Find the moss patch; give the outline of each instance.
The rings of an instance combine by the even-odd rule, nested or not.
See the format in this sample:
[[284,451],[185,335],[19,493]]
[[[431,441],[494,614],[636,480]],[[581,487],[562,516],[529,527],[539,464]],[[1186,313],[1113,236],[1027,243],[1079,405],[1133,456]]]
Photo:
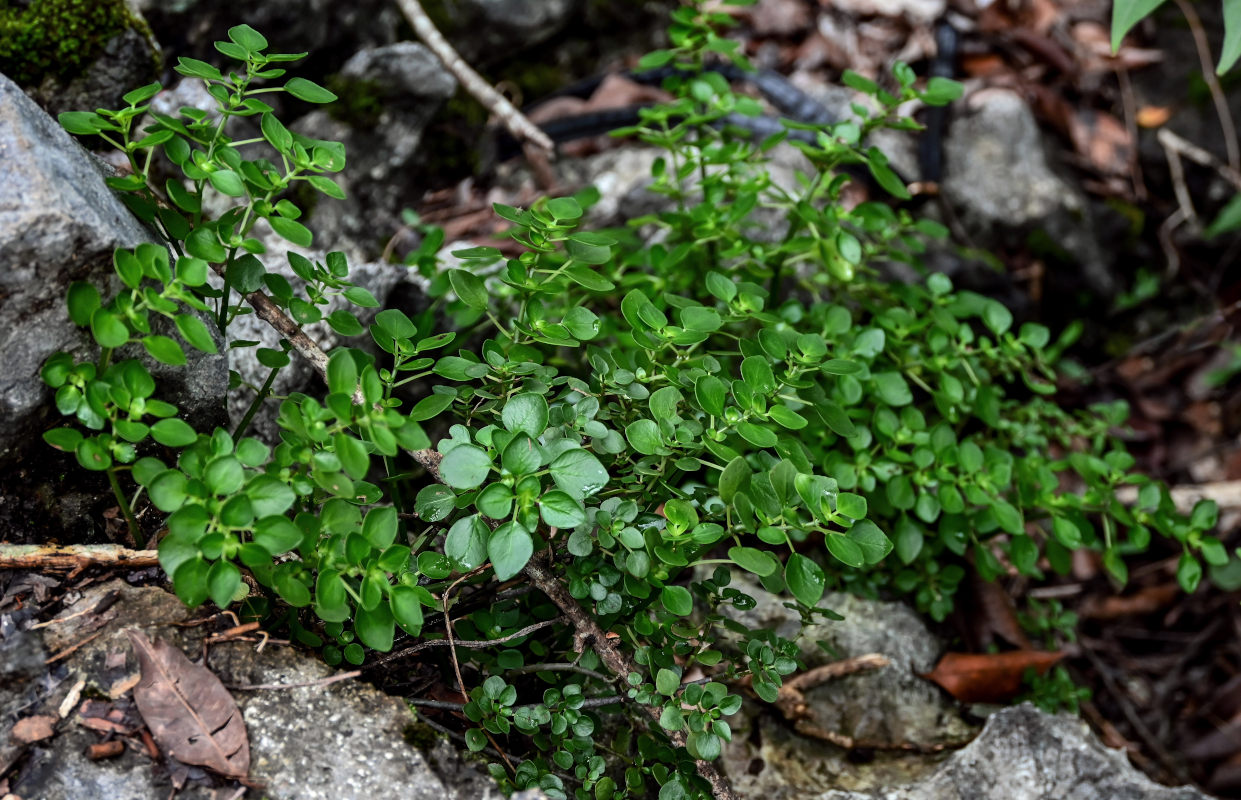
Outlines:
[[407,744],[421,751],[427,751],[434,747],[438,741],[444,737],[428,725],[421,722],[411,722],[403,729],[403,738]]
[[359,128],[371,127],[377,124],[383,111],[389,102],[389,93],[377,81],[346,77],[338,74],[327,77],[327,88],[338,96],[337,100],[326,107],[327,113],[337,120]]
[[5,0],[0,0],[0,71],[23,87],[38,85],[46,75],[65,80],[71,79],[96,60],[109,40],[131,27],[145,27],[131,13],[123,0],[34,0],[28,4]]

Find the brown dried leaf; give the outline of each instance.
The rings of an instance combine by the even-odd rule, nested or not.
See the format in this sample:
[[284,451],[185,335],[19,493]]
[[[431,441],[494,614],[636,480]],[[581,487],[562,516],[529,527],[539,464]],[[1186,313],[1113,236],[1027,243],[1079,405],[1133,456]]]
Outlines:
[[245,777],[249,769],[250,757],[248,739],[242,715],[233,698],[216,676],[205,667],[191,663],[180,650],[161,640],[152,643],[140,632],[131,629],[127,631],[140,665],[142,677],[133,693],[140,712],[156,741],[167,754],[184,763],[206,767],[229,777]]
[[976,602],[971,608],[972,637],[974,646],[981,649],[993,644],[997,637],[1013,646],[1024,649],[1031,649],[1031,643],[1020,625],[1012,599],[998,582],[985,580],[974,571],[972,582]]
[[1102,598],[1091,597],[1084,601],[1077,612],[1084,619],[1114,620],[1125,616],[1150,614],[1163,610],[1182,593],[1177,582],[1171,581],[1166,583],[1145,587],[1132,594],[1119,596],[1109,595]]
[[54,728],[57,718],[49,715],[36,715],[21,719],[12,727],[11,736],[17,743],[28,744],[49,738],[54,735]]
[[1063,658],[1063,653],[1028,650],[1018,650],[1009,652],[986,654],[946,653],[932,672],[921,676],[936,683],[961,702],[1007,702],[1021,692],[1023,676],[1026,670],[1032,668],[1041,675]]
[[1134,144],[1124,124],[1111,115],[1091,110],[1075,112],[1069,119],[1069,131],[1076,150],[1087,159],[1093,167],[1103,174],[1126,174],[1130,168],[1129,161]]

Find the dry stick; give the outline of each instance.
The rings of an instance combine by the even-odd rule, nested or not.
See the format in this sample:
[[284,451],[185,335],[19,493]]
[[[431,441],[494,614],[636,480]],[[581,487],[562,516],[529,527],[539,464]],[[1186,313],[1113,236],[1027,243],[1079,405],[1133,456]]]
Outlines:
[[1228,164],[1234,170],[1241,170],[1241,149],[1237,141],[1237,134],[1226,99],[1212,63],[1212,57],[1208,40],[1200,18],[1191,3],[1181,0],[1174,0],[1190,26],[1199,57],[1203,78],[1209,89],[1219,119],[1225,142]]
[[[565,615],[576,630],[575,642],[581,646],[590,646],[610,672],[625,681],[628,675],[638,671],[627,655],[611,644],[598,624],[581,606],[552,573],[546,555],[540,553],[533,556],[523,571],[534,586],[544,593]],[[701,759],[694,759],[698,774],[710,784],[713,797],[717,800],[739,800],[726,778],[712,763]],[[686,737],[683,731],[668,731],[667,736],[676,748],[686,748]],[[654,706],[642,706],[652,719],[658,723],[660,713]]]
[[[255,310],[256,315],[284,337],[300,355],[306,359],[326,383],[328,357],[319,345],[310,338],[300,326],[283,312],[273,301],[260,291],[255,291],[244,295],[244,299]],[[352,399],[355,404],[364,405],[365,400],[360,387],[354,390]],[[222,277],[226,274],[223,264],[211,264],[213,270]]]
[[1139,133],[1136,119],[1137,113],[1134,92],[1127,68],[1118,65],[1115,70],[1118,80],[1124,113],[1127,133],[1133,145],[1130,149],[1128,161],[1133,189],[1137,199],[1145,201],[1147,193],[1142,172],[1139,149],[1137,145],[1139,141]]
[[78,569],[98,564],[102,565],[126,567],[150,567],[158,564],[158,553],[153,550],[134,550],[115,545],[79,545],[65,546],[43,545],[0,545],[0,569],[47,569],[51,570]]
[[51,664],[61,660],[72,654],[87,644],[93,641],[102,635],[105,631],[101,630],[83,639],[54,655],[44,660],[44,664]]
[[779,689],[775,704],[786,720],[793,724],[795,730],[806,736],[823,740],[847,750],[861,749],[892,750],[933,753],[961,745],[957,743],[940,743],[928,745],[905,742],[889,742],[861,740],[823,728],[816,723],[807,703],[805,692],[823,683],[861,672],[889,666],[890,662],[884,655],[872,653],[823,665],[787,679]]
[[[1169,147],[1165,143],[1164,148],[1169,167],[1170,175],[1181,215],[1184,220],[1189,222],[1195,229],[1201,227],[1187,187],[1179,151]],[[1164,140],[1160,138],[1160,143],[1164,144]]]
[[436,639],[424,641],[378,659],[367,666],[375,667],[436,646],[447,646],[451,644],[454,648],[479,649],[505,643],[530,634],[536,631],[565,621],[565,617],[557,617],[552,619],[534,623],[508,635],[496,639],[486,640],[454,640],[450,643],[448,639]]
[[447,645],[450,649],[451,658],[462,697],[468,700],[469,695],[465,687],[454,642],[450,609],[450,595],[459,584],[491,567],[490,561],[480,566],[462,575],[447,588],[443,595],[442,600]]
[[1164,126],[1157,131],[1157,141],[1166,149],[1170,149],[1199,164],[1213,169],[1239,191],[1241,191],[1241,172],[1222,162],[1217,156],[1185,139]]
[[361,670],[355,670],[329,676],[321,679],[290,683],[278,683],[231,685],[227,687],[231,690],[245,691],[268,690],[282,690],[311,687],[320,687],[361,676]]
[[533,143],[549,155],[553,153],[553,145],[548,136],[525,116],[466,63],[437,29],[417,0],[397,0],[398,5],[420,39],[439,59],[447,70],[453,74],[470,95],[499,119],[516,139]]
[[1191,782],[1189,776],[1163,744],[1158,740],[1138,714],[1127,694],[1099,657],[1090,647],[1084,647],[1081,652],[1088,658],[1103,681],[1105,687],[1121,707],[1122,712],[1137,734],[1155,754],[1165,769],[1180,780],[1186,783]]
[[525,674],[537,672],[570,672],[584,675],[606,683],[612,683],[615,679],[591,669],[582,667],[575,663],[563,662],[551,662],[547,663],[539,663],[528,665],[508,671],[509,674]]

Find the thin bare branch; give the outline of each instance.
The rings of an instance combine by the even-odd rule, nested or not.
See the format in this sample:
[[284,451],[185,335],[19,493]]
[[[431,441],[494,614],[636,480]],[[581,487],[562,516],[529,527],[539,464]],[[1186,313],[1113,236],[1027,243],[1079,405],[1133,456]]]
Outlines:
[[1205,30],[1199,16],[1191,3],[1186,0],[1174,0],[1190,27],[1199,57],[1202,76],[1209,89],[1222,130],[1229,166],[1235,171],[1241,171],[1241,148],[1237,140],[1237,133],[1226,98],[1215,71],[1210,47]]
[[553,152],[553,144],[546,134],[534,124],[465,62],[438,30],[428,16],[418,0],[397,0],[398,5],[418,36],[458,80],[468,93],[496,117],[518,140],[532,143],[550,156]]
[[354,670],[333,675],[320,679],[308,681],[286,683],[228,685],[229,690],[246,691],[269,690],[283,690],[299,688],[326,686],[338,682],[355,678],[362,674],[360,670]]
[[[244,299],[255,311],[256,315],[284,337],[300,355],[306,359],[326,383],[328,356],[317,343],[308,336],[302,328],[268,297],[259,290],[244,295]],[[359,386],[354,392],[352,399],[355,404],[362,405],[366,402]],[[224,264],[211,264],[213,270],[223,278],[225,273]]]
[[[546,553],[539,553],[532,558],[523,571],[531,583],[546,595],[564,614],[575,628],[577,641],[583,646],[591,647],[609,671],[622,680],[626,680],[629,674],[638,672],[637,667],[621,649],[613,645],[595,620],[584,610],[552,572]],[[710,761],[695,759],[697,772],[711,787],[714,800],[739,800],[726,778]],[[684,748],[687,740],[683,731],[669,731],[666,735],[675,747]],[[661,712],[657,706],[640,706],[657,723]]]
[[378,659],[367,667],[376,667],[407,656],[438,646],[451,646],[455,648],[480,649],[508,642],[521,637],[526,636],[536,631],[565,621],[565,617],[557,617],[552,619],[534,623],[506,636],[488,640],[459,640],[437,639],[424,641]]
[[158,565],[158,553],[153,550],[134,550],[115,545],[76,545],[66,546],[44,545],[0,545],[0,569],[21,569],[74,570],[93,565],[103,565],[142,568]]

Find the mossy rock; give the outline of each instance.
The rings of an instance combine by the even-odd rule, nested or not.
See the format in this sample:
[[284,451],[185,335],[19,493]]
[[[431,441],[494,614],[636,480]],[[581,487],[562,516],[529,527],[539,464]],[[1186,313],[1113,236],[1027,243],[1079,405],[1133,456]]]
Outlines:
[[0,72],[12,79],[50,112],[120,105],[120,96],[134,87],[154,80],[161,65],[160,51],[143,17],[123,0],[0,0]]

